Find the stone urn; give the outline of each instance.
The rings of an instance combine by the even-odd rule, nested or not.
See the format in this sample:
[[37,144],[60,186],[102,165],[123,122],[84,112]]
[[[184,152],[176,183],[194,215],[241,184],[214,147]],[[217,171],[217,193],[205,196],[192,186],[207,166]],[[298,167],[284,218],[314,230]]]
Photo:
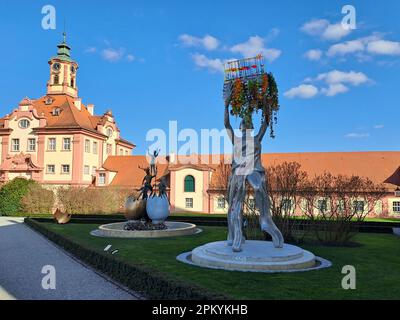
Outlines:
[[126,201],[125,204],[125,212],[124,214],[127,220],[139,220],[145,217],[146,215],[146,199],[137,199],[133,196],[129,196]]
[[169,203],[168,198],[164,195],[162,196],[154,196],[147,199],[146,209],[148,217],[151,219],[153,224],[163,223],[168,217],[170,212]]

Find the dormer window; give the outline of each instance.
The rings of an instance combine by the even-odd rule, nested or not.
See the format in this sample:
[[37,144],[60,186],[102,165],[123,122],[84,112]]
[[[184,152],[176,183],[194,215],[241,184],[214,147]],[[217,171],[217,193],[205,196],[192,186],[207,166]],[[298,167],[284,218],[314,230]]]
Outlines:
[[53,99],[51,97],[47,97],[45,101],[46,106],[47,105],[51,105],[53,103]]
[[52,112],[52,115],[55,116],[59,116],[61,112],[61,110],[58,106],[57,108],[54,108]]

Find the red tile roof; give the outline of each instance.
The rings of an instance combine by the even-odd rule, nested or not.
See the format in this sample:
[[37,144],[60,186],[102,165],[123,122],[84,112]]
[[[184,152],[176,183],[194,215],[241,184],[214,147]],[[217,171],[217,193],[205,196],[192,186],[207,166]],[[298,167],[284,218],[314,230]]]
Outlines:
[[[84,104],[82,102],[80,110],[76,107],[74,102],[76,99],[64,94],[57,95],[46,95],[36,100],[32,100],[25,98],[21,103],[30,103],[38,113],[39,116],[45,116],[47,124],[46,124],[45,128],[80,128],[91,131],[94,133],[101,134],[97,129],[98,124],[101,124],[105,122],[105,115],[101,116],[97,115],[91,115]],[[120,138],[121,142],[128,144],[134,147],[135,145],[128,141]],[[61,109],[59,115],[54,115],[53,111],[57,108]],[[4,123],[4,119],[0,117],[0,128],[2,128]],[[51,104],[46,102],[51,101]]]
[[[128,186],[136,188],[140,187],[145,174],[143,170],[138,167],[147,168],[149,164],[145,156],[109,156],[104,163],[103,168],[109,171],[117,172],[111,184],[113,186]],[[158,173],[156,178],[158,179],[165,174],[167,168],[167,164],[157,164],[158,169]]]

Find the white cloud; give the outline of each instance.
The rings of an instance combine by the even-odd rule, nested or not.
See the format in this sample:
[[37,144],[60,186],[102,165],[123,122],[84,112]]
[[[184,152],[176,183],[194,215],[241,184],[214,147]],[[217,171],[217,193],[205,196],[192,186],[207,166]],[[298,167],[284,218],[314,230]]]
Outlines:
[[329,97],[332,97],[337,95],[338,94],[347,92],[350,89],[341,83],[336,83],[338,84],[332,84],[327,88],[323,88],[321,89],[321,93]]
[[321,35],[326,29],[329,25],[330,24],[328,20],[322,19],[314,19],[310,21],[305,23],[301,28],[301,31],[313,36]]
[[338,24],[330,24],[324,31],[322,35],[322,38],[328,40],[332,40],[334,41],[339,40],[344,37],[348,35],[351,31],[351,29],[349,28],[344,28],[341,23],[336,23]]
[[265,48],[265,39],[260,37],[256,35],[257,36],[252,36],[245,42],[237,44],[231,47],[230,51],[234,53],[240,53],[244,57],[253,57],[261,53],[269,62],[271,62],[278,58],[281,54],[281,50],[276,49],[272,48]]
[[373,128],[376,129],[383,129],[384,127],[384,125],[382,124],[377,124],[376,126],[375,124]]
[[350,71],[351,72],[346,72],[335,70],[329,72],[320,74],[316,77],[317,82],[318,81],[324,81],[328,84],[332,84],[347,83],[356,86],[369,82],[370,80],[364,73],[360,72]]
[[307,22],[301,27],[301,31],[312,36],[317,36],[325,40],[337,41],[346,36],[351,32],[351,29],[343,28],[342,23],[331,24],[328,20],[324,19],[314,19]]
[[108,48],[102,50],[101,55],[103,58],[104,59],[110,62],[116,62],[120,60],[124,55],[125,50],[121,48],[120,49]]
[[183,45],[190,47],[202,47],[210,51],[217,49],[220,43],[218,39],[210,35],[206,35],[202,38],[197,37],[186,34],[183,34],[179,36],[179,40],[183,43]]
[[370,137],[370,134],[368,133],[349,133],[344,136],[347,138],[358,138],[356,139],[366,138]]
[[308,51],[304,54],[304,57],[311,61],[316,61],[320,60],[323,54],[323,52],[321,50],[317,49],[312,49]]
[[196,53],[192,55],[192,58],[197,66],[201,68],[205,68],[211,71],[212,72],[224,72],[224,62],[219,59],[210,59],[204,55],[202,54]]
[[136,57],[134,55],[130,54],[129,53],[126,57],[126,59],[130,62],[134,61],[135,59],[136,61]]
[[315,78],[309,77],[303,80],[303,84],[291,89],[285,93],[285,96],[291,98],[297,97],[302,98],[311,98],[315,96],[319,93],[326,96],[331,97],[335,96],[339,94],[348,92],[350,90],[349,86],[359,86],[359,85],[371,82],[371,81],[364,73],[352,71],[347,72],[335,70],[328,72],[319,74]]
[[373,41],[368,43],[367,50],[370,53],[380,55],[400,55],[400,42],[389,41],[385,40],[376,40],[378,41]]
[[327,54],[330,57],[339,55],[342,56],[348,54],[357,52],[362,51],[364,50],[365,46],[363,42],[359,40],[351,40],[353,41],[349,41],[342,43],[340,43],[333,45],[328,49]]
[[93,53],[97,52],[97,48],[95,47],[89,47],[83,52],[88,53]]
[[302,84],[298,86],[291,89],[284,93],[284,97],[285,96],[289,98],[297,98],[308,99],[312,98],[318,94],[318,88],[313,85]]
[[327,55],[331,57],[334,56],[345,56],[343,55],[358,53],[363,52],[366,50],[366,46],[371,42],[376,41],[381,39],[382,35],[379,33],[374,33],[370,36],[361,38],[353,40],[335,44],[330,47],[327,52]]

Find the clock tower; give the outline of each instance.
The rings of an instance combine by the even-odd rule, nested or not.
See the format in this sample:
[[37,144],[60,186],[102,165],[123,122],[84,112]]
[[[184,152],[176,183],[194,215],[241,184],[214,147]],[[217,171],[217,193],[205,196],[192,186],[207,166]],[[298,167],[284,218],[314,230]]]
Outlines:
[[64,31],[63,36],[63,42],[56,47],[58,47],[57,56],[51,58],[49,62],[50,68],[50,78],[47,84],[47,94],[66,94],[76,99],[78,95],[78,89],[76,83],[76,76],[78,68],[78,64],[70,58],[70,52],[71,48],[67,45],[66,40],[66,34]]

